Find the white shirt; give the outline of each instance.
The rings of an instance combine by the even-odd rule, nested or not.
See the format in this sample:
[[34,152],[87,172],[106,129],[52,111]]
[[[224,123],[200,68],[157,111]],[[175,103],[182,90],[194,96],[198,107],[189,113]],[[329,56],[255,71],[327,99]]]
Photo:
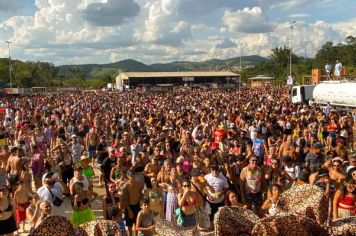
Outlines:
[[49,191],[48,187],[44,185],[37,190],[39,197],[42,201],[46,201],[45,200],[49,202],[53,205],[53,200],[54,200],[51,193],[52,192],[53,194],[53,195],[57,196],[57,197],[62,199],[63,193],[62,194],[62,189],[60,183],[55,183],[53,187],[51,189],[51,192]]
[[[52,205],[52,210],[51,214],[55,215],[66,216],[65,213],[65,211],[62,206],[56,206],[53,204],[53,200],[54,200],[51,194],[46,186],[41,186],[37,191],[38,194],[41,200],[45,200],[49,201]],[[53,194],[54,195],[61,199],[63,199],[63,194],[61,184],[56,182],[51,190]]]
[[77,182],[79,182],[83,183],[83,190],[85,191],[89,190],[89,182],[86,176],[82,176],[83,178],[83,180],[79,180],[74,176],[70,181],[71,184],[73,184]]
[[[226,178],[221,172],[217,177],[213,176],[210,172],[210,174],[208,174],[204,177],[208,184],[214,189],[215,193],[217,192],[220,193],[223,193],[224,189],[229,188],[229,186]],[[214,203],[219,203],[223,201],[224,200],[224,196],[225,195],[221,194],[221,197],[218,199],[212,199],[209,195],[214,195],[209,193],[208,197],[209,202]]]
[[284,166],[284,171],[287,172],[292,179],[295,180],[299,177],[300,171],[300,167],[298,166],[292,166],[290,167]]

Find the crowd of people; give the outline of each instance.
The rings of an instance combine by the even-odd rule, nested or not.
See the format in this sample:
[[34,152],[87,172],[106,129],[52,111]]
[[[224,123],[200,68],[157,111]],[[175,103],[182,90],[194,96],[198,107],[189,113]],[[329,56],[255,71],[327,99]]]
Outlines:
[[[280,195],[295,185],[309,184],[318,186],[331,201],[330,217],[334,220],[356,215],[356,162],[354,137],[356,112],[335,110],[330,104],[324,108],[300,104],[292,104],[287,87],[274,85],[261,88],[243,87],[240,92],[236,90],[181,89],[167,93],[142,93],[138,91],[70,93],[44,96],[14,97],[1,97],[0,124],[0,235],[11,235],[19,229],[24,232],[25,221],[35,230],[48,215],[64,215],[63,201],[70,201],[72,209],[71,220],[74,227],[96,219],[91,206],[96,199],[102,201],[102,218],[117,222],[123,235],[154,235],[156,222],[162,218],[181,227],[196,227],[199,231],[212,230],[214,217],[221,206],[242,207],[253,211],[260,217],[275,214]],[[95,187],[105,189],[105,196],[100,196],[94,191],[94,178],[100,182]]]

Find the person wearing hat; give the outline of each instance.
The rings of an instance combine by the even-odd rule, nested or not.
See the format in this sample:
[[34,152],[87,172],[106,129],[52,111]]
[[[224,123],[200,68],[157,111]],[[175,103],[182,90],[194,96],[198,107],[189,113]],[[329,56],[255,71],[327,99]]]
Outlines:
[[313,171],[316,167],[318,164],[322,164],[324,162],[323,157],[321,153],[323,146],[320,142],[315,142],[317,143],[314,143],[311,150],[307,155],[305,161],[305,166],[311,171]]
[[219,207],[223,206],[224,204],[225,195],[224,194],[229,188],[228,182],[225,176],[220,172],[219,167],[216,163],[213,163],[210,168],[210,173],[206,175],[204,177],[207,183],[208,184],[212,187],[214,191],[208,191],[207,198],[206,198],[208,203],[209,203],[211,209],[210,220],[212,222],[214,218],[215,213],[217,212]]
[[325,195],[325,196],[329,197],[332,195],[330,195],[334,190],[335,189],[334,186],[332,186],[330,182],[330,178],[328,169],[322,167],[318,169],[315,176],[313,176],[313,173],[310,177],[310,184],[318,186],[321,190],[322,189]]
[[290,176],[293,181],[296,181],[300,173],[300,168],[299,166],[292,162],[292,158],[290,156],[286,156],[282,158],[283,170]]
[[92,166],[90,164],[90,160],[87,155],[82,155],[80,159],[81,159],[80,163],[82,168],[82,172],[83,176],[84,176],[88,179],[89,183],[89,189],[92,190],[93,188],[93,178],[95,175],[95,173]]
[[69,189],[67,186],[61,179],[57,174],[53,174],[52,172],[47,172],[49,173],[45,173],[42,177],[43,186],[38,189],[37,192],[38,196],[39,196],[41,201],[47,201],[52,204],[52,209],[54,214],[59,215],[64,215],[64,212],[65,213],[61,207],[62,206],[57,206],[53,204],[55,199],[56,198],[63,199],[63,194],[69,193]]
[[309,170],[305,169],[303,169],[300,173],[296,182],[294,183],[297,185],[309,184],[309,178],[310,174]]

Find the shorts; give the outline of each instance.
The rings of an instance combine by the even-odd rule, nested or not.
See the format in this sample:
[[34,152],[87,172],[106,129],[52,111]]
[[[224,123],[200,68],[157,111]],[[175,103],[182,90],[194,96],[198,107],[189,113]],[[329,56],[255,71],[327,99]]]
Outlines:
[[90,159],[95,158],[96,150],[96,146],[89,145],[88,150],[88,156]]
[[224,205],[224,201],[217,203],[212,203],[208,201],[207,201],[210,206],[211,211],[210,218],[211,223],[214,219],[214,215],[218,212],[219,207],[223,207]]
[[262,205],[263,201],[262,197],[262,193],[260,192],[256,193],[246,193],[246,196],[245,196],[248,209],[252,209],[252,208],[254,205],[255,209],[260,209]]
[[133,213],[133,218],[131,219],[129,218],[129,214],[128,209],[125,209],[125,218],[126,226],[128,227],[132,227],[134,223],[135,225],[136,223],[136,221],[138,214],[140,211],[141,210],[140,203],[138,203],[134,205],[130,205],[130,207]]
[[292,129],[284,129],[284,134],[287,135],[291,135],[292,133]]
[[11,187],[18,185],[20,182],[19,175],[13,175],[9,174],[9,182]]
[[18,204],[18,206],[16,208],[16,216],[17,222],[25,221],[26,219],[26,210],[29,206],[31,204],[27,203],[22,203],[24,204]]

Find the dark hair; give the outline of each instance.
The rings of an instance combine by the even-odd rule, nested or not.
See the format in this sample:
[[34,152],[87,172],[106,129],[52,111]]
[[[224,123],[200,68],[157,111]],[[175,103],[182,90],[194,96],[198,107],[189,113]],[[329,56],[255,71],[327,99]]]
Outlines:
[[229,195],[231,194],[235,194],[238,199],[238,196],[234,191],[230,190],[226,192],[225,197],[224,206],[231,206],[231,203],[229,199]]
[[74,183],[73,186],[73,191],[75,187],[79,187],[84,188],[84,184],[81,182],[78,181]]
[[114,206],[115,207],[110,207],[107,211],[107,216],[108,220],[111,220],[116,217],[120,215],[121,214],[121,210],[118,207]]
[[145,197],[146,198],[143,198],[140,202],[141,207],[143,204],[147,204],[148,205],[150,201],[149,200],[149,199]]

